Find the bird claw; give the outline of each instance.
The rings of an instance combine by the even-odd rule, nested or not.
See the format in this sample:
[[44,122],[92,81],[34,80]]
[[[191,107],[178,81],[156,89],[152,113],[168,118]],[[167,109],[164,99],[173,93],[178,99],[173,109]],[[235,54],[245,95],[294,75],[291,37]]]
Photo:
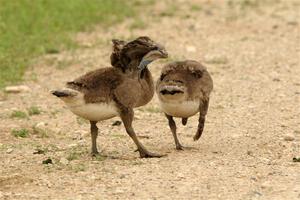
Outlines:
[[91,153],[92,157],[95,157],[99,155],[99,152],[98,151],[94,151]]
[[150,152],[146,151],[148,152],[142,151],[138,152],[140,153],[140,157],[143,158],[158,158],[166,156],[165,154],[159,154]]
[[177,145],[176,148],[176,150],[180,150],[181,151],[186,150],[197,149],[193,147],[188,147],[180,145]]

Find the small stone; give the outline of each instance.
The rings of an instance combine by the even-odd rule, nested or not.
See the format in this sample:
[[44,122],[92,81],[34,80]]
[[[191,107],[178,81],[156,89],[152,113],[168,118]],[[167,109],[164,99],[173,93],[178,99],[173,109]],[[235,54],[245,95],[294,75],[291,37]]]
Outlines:
[[293,162],[300,162],[300,157],[294,157],[293,160]]
[[85,134],[86,136],[87,132],[82,130],[81,130],[77,130],[74,132],[75,134],[72,139],[77,140],[82,140],[84,137]]
[[120,179],[124,179],[125,177],[125,175],[123,173],[121,176],[120,174]]
[[280,82],[280,79],[278,78],[273,78],[272,80],[275,82]]
[[180,173],[178,173],[177,176],[179,178],[185,178],[184,174]]
[[253,152],[249,150],[247,151],[247,155],[252,156],[253,156]]
[[78,146],[78,144],[74,144],[76,143],[68,145],[68,148],[73,148]]
[[47,159],[42,161],[42,164],[53,164],[53,162],[51,158],[49,158]]
[[6,153],[9,154],[13,152],[13,150],[14,149],[10,148],[8,149],[7,149]]
[[33,128],[34,133],[41,137],[47,137],[47,133],[48,131],[46,127],[46,123],[44,122],[40,122],[36,124]]
[[120,194],[124,193],[124,190],[120,189],[116,189],[114,193],[115,194]]
[[44,122],[40,122],[36,124],[35,127],[38,128],[42,129],[46,128],[46,123]]
[[287,141],[294,141],[295,140],[295,136],[291,134],[288,134],[284,136],[284,140]]
[[60,161],[60,163],[64,165],[68,165],[69,163],[69,161],[65,158],[61,158]]
[[263,195],[261,194],[263,193],[261,193],[257,191],[253,191],[253,195],[258,197]]
[[25,92],[29,92],[30,90],[30,88],[28,86],[24,85],[21,85],[17,86],[9,86],[5,87],[5,92],[10,93],[16,93]]
[[266,188],[271,188],[272,186],[270,182],[267,181],[261,184],[261,188],[265,189]]
[[37,149],[32,153],[35,154],[45,154],[45,151],[41,149]]
[[186,51],[189,52],[196,52],[196,47],[194,46],[186,46]]
[[226,56],[218,55],[207,55],[204,57],[204,61],[207,63],[212,64],[224,64],[228,63],[228,58]]

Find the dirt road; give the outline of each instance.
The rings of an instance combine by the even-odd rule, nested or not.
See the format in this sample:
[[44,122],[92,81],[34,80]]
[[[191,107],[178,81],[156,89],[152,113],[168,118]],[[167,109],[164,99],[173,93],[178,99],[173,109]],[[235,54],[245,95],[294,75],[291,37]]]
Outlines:
[[[300,199],[300,163],[293,162],[293,157],[300,157],[300,4],[298,0],[228,1],[192,1],[178,0],[174,1],[162,1],[152,6],[139,21],[128,20],[112,28],[104,29],[100,27],[90,33],[77,34],[76,39],[82,47],[74,51],[68,51],[39,58],[27,75],[25,83],[32,91],[15,94],[0,93],[0,199],[172,199]],[[133,38],[140,35],[147,35],[165,45],[170,55],[169,60],[196,59],[206,65],[214,80],[214,89],[203,135],[198,142],[193,142],[192,137],[197,129],[197,117],[190,118],[186,127],[179,125],[179,137],[183,144],[194,148],[190,150],[176,151],[171,133],[163,114],[159,110],[156,97],[147,106],[137,109],[134,127],[139,134],[147,137],[140,140],[151,150],[169,155],[159,159],[140,159],[131,140],[126,134],[123,126],[112,126],[116,118],[99,123],[100,134],[98,143],[102,156],[95,158],[90,157],[90,145],[89,124],[84,120],[77,118],[56,98],[49,95],[49,90],[63,86],[63,83],[93,69],[109,66],[110,42],[112,38]],[[11,116],[15,110],[26,112],[31,106],[40,107],[41,113],[26,117]],[[14,137],[10,131],[21,128],[29,129],[29,136],[25,138]],[[150,69],[156,79],[165,60],[150,65]],[[52,158],[53,164],[41,164],[48,158]]]

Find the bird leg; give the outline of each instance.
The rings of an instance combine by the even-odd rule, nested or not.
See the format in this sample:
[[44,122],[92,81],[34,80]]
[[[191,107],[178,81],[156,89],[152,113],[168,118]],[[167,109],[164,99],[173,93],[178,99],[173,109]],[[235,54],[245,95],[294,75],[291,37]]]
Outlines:
[[140,157],[143,158],[161,157],[164,155],[153,153],[149,151],[140,143],[132,126],[132,123],[134,114],[133,109],[129,108],[123,108],[120,113],[120,116],[122,120],[125,127],[126,131],[128,134],[132,139],[136,145],[140,154]]
[[174,120],[173,121],[173,117],[165,113],[166,118],[167,117],[169,124],[169,126],[171,130],[175,143],[177,151],[178,150],[183,150],[183,146],[180,143],[177,136],[176,129],[176,124]]
[[97,140],[98,132],[98,128],[96,124],[98,122],[93,121],[90,121],[90,126],[91,124],[90,129],[91,133],[92,145],[92,155],[94,156],[98,154],[99,154],[99,153],[97,149]]
[[188,118],[182,118],[182,125],[186,126],[185,125],[187,124]]
[[194,137],[193,136],[194,141],[198,140],[201,136],[204,128],[205,120],[206,115],[208,110],[209,103],[209,99],[205,100],[204,100],[200,102],[200,106],[199,108],[200,114],[198,122],[198,129]]

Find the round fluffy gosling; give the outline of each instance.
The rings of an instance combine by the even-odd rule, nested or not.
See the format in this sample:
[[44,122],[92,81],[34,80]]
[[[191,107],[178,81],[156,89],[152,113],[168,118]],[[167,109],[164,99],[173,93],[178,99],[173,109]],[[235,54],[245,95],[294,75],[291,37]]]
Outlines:
[[176,124],[172,117],[177,117],[182,118],[182,124],[186,125],[188,118],[200,112],[198,127],[197,131],[193,138],[195,141],[199,139],[204,129],[205,118],[208,110],[210,94],[213,88],[213,82],[211,76],[203,65],[196,61],[191,60],[182,61],[169,63],[164,66],[160,77],[157,82],[156,90],[160,103],[161,108],[168,120],[170,128],[174,138],[177,151],[178,150],[183,150],[183,146],[179,142],[176,131]]

